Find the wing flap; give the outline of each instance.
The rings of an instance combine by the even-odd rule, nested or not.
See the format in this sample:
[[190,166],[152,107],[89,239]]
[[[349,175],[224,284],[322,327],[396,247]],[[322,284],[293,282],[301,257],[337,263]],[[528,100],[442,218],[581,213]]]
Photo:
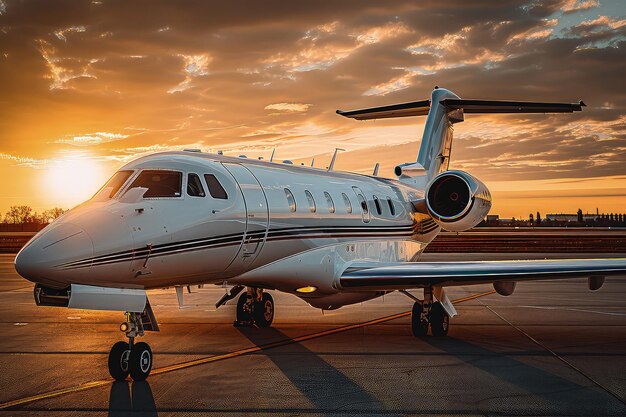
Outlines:
[[340,288],[362,290],[392,290],[425,287],[430,285],[440,286],[466,285],[502,281],[514,281],[575,278],[580,277],[626,275],[626,258],[613,259],[542,260],[522,261],[447,262],[415,262],[397,263],[361,262],[353,264],[345,270],[339,279]]

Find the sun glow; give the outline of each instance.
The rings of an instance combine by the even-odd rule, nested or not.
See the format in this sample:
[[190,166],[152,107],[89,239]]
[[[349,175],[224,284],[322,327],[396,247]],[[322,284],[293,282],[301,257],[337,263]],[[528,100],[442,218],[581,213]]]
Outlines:
[[93,196],[106,180],[106,175],[100,163],[84,156],[80,156],[53,160],[44,175],[46,191],[51,201],[55,201],[57,205],[69,208],[81,203]]

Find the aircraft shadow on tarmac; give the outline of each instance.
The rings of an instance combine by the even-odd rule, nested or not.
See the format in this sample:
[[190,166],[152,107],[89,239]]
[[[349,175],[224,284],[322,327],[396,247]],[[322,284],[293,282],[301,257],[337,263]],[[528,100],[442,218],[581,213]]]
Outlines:
[[[262,351],[262,353],[274,363],[301,393],[315,406],[316,410],[309,410],[323,414],[327,412],[335,416],[338,409],[348,413],[364,409],[370,412],[381,412],[391,416],[382,403],[363,388],[313,352],[299,343],[294,343],[287,345]],[[289,339],[291,338],[275,328],[251,328],[243,327],[238,329],[241,333],[257,346],[263,345],[281,340]]]
[[[596,415],[609,414],[622,407],[613,396],[590,383],[586,386],[578,384],[566,378],[505,355],[465,341],[451,337],[441,338],[432,337],[423,339],[430,345],[458,359],[487,373],[501,381],[517,387],[534,397],[538,397],[544,400],[544,408],[549,412],[568,415]],[[515,393],[511,392],[507,393],[505,388],[498,394],[504,399],[509,398],[510,403],[518,402],[515,408],[524,410],[526,401],[537,401],[530,398],[515,398]],[[530,357],[543,355],[545,351],[537,354],[529,353]],[[574,372],[570,367],[568,374]]]
[[126,416],[132,413],[133,416],[154,417],[158,415],[154,398],[149,383],[145,381],[141,381],[130,383],[126,381],[114,381],[111,386],[108,417],[119,417]]

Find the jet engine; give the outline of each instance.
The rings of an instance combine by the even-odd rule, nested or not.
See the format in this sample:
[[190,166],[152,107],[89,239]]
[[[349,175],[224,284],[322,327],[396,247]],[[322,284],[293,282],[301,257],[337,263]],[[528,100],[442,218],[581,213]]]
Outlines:
[[442,173],[433,178],[427,186],[425,196],[427,210],[436,223],[446,230],[458,232],[467,230],[475,226],[485,218],[491,207],[491,195],[487,187],[478,179],[466,172],[451,170]]

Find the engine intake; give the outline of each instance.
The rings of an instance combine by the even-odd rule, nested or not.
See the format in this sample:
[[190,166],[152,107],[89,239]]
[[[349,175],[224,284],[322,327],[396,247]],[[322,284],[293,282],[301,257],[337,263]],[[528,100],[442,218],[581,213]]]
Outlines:
[[426,203],[427,209],[432,218],[444,229],[450,231],[462,231],[470,229],[482,221],[488,213],[491,207],[491,194],[485,185],[478,179],[463,171],[446,171],[433,178],[426,189]]

